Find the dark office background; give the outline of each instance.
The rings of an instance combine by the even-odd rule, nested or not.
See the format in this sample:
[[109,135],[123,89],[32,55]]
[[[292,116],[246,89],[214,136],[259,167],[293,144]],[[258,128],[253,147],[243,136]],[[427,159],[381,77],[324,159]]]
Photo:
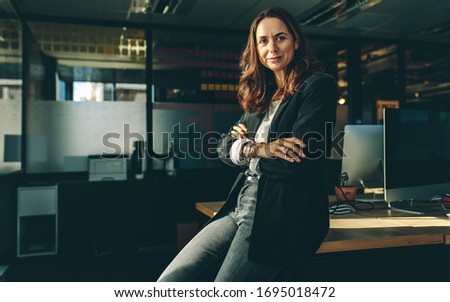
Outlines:
[[[253,17],[264,8],[275,4],[287,8],[303,27],[317,55],[337,81],[342,102],[338,107],[338,120],[334,131],[342,130],[345,124],[381,124],[382,107],[418,108],[450,111],[450,34],[450,4],[446,1],[340,1],[340,5],[326,13],[336,1],[231,1],[189,0],[173,1],[177,6],[162,14],[161,7],[165,2],[138,0],[121,1],[117,0],[0,0],[0,264],[10,264],[9,279],[14,280],[39,280],[134,281],[153,280],[176,252],[180,238],[206,221],[195,211],[194,202],[224,200],[237,171],[223,167],[213,158],[191,156],[197,150],[206,150],[213,142],[195,140],[196,134],[223,133],[241,114],[235,98],[239,78],[238,59],[246,41],[247,30]],[[22,186],[58,184],[59,228],[59,250],[56,256],[17,257],[17,188]],[[125,125],[130,125],[131,132],[140,134],[146,141],[148,149],[163,155],[175,149],[192,154],[175,162],[162,159],[148,159],[144,179],[105,183],[88,181],[88,157],[108,150],[102,142],[103,134],[114,132],[126,137]],[[330,190],[340,171],[340,161],[338,153],[330,163]],[[120,142],[121,151],[130,157],[135,136]],[[186,139],[180,143],[164,136],[164,132]]]

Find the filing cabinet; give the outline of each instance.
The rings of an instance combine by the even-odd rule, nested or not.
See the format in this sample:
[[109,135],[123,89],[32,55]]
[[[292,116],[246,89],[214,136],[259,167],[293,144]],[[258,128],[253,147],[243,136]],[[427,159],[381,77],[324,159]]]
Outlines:
[[18,187],[17,214],[17,257],[22,257],[42,255],[50,255],[57,254],[58,250],[58,186],[32,186],[28,187]]

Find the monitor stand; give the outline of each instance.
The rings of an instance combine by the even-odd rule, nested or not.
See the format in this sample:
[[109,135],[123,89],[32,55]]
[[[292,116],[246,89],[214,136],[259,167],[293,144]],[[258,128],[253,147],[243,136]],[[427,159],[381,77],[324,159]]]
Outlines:
[[395,211],[403,212],[413,214],[419,215],[423,215],[440,212],[442,210],[440,209],[433,208],[431,207],[414,205],[412,200],[403,200],[401,201],[397,201],[389,202],[388,204],[389,208]]

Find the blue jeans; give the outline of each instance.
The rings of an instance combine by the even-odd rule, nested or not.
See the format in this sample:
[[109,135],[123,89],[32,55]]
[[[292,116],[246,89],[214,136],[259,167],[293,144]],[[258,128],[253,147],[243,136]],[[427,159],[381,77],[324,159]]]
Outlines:
[[210,223],[197,234],[174,259],[160,276],[158,281],[169,282],[184,281],[271,281],[284,267],[255,262],[248,259],[249,242],[255,213],[258,183],[257,178],[248,177],[239,194],[235,211]]

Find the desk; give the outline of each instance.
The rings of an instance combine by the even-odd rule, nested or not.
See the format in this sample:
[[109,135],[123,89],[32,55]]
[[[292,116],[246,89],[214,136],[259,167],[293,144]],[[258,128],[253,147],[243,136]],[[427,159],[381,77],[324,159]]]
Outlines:
[[213,202],[197,202],[195,205],[196,209],[207,216],[211,218],[214,217],[224,204],[224,202],[222,201],[217,201]]
[[[393,211],[384,204],[376,204],[376,209],[338,216],[330,214],[330,231],[315,255],[311,264],[301,272],[301,276],[298,281],[370,281],[374,282],[385,281],[450,281],[450,220],[446,215],[434,216],[422,216]],[[195,204],[197,210],[210,217],[214,216],[223,205],[223,202],[199,202]]]
[[[392,211],[383,204],[377,204],[374,210],[366,211],[358,211],[355,213],[337,216],[338,215],[330,215],[330,230],[322,245],[317,252],[317,254],[386,248],[426,245],[439,245],[450,244],[450,219],[446,216],[442,214],[439,216],[421,216],[399,212]],[[224,202],[198,202],[195,209],[212,218],[219,210],[223,206]]]

